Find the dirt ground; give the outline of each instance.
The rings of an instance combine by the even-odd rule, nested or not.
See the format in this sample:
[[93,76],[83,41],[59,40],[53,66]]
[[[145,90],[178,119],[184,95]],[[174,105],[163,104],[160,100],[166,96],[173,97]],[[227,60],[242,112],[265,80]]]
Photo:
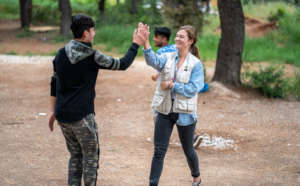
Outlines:
[[[201,175],[205,186],[300,186],[300,102],[264,98],[251,91],[243,90],[229,90],[211,82],[212,88],[207,92],[199,95],[197,132],[202,135],[215,136],[233,140],[233,145],[222,148],[202,145],[196,150],[199,156]],[[52,72],[51,57],[45,58],[24,58],[27,62],[16,62],[13,57],[0,55],[0,181],[0,186],[65,186],[67,181],[67,163],[69,155],[66,149],[65,142],[60,130],[56,124],[54,132],[50,132],[47,125],[49,114],[49,85]],[[99,129],[100,146],[101,152],[98,185],[105,186],[143,186],[148,185],[148,180],[153,149],[153,145],[150,139],[153,135],[153,122],[150,106],[155,84],[149,77],[156,71],[145,65],[143,58],[138,58],[126,72],[100,71],[96,88],[97,95],[95,101],[96,119]],[[181,147],[177,145],[178,139],[175,128],[165,160],[164,167],[160,182],[160,186],[191,186],[191,178],[187,164]],[[51,51],[61,47],[53,44],[45,43],[36,36],[32,39],[16,38],[12,36],[19,31],[4,25],[0,23],[0,34],[9,33],[6,37],[2,37],[0,43],[0,54],[4,54],[12,49],[18,53],[28,50],[32,52],[39,50]],[[208,75],[213,74],[213,68],[208,68]]]

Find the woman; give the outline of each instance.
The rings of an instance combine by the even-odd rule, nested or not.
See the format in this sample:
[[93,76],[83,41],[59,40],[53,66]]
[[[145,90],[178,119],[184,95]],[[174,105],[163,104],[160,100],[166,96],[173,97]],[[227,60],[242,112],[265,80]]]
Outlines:
[[[198,159],[197,154],[193,147],[193,136],[197,119],[197,99],[198,93],[204,85],[204,74],[202,65],[199,59],[199,54],[196,45],[197,37],[195,28],[188,25],[180,27],[180,28],[175,37],[175,44],[178,51],[166,53],[159,55],[154,53],[147,38],[144,44],[144,53],[147,64],[151,66],[160,72],[157,85],[153,99],[152,106],[154,110],[158,113],[155,124],[154,137],[154,153],[152,161],[150,176],[150,186],[157,186],[163,167],[163,163],[174,124],[177,126],[179,136],[193,179],[192,186],[199,186],[201,182]],[[144,26],[139,26],[139,31],[144,32],[145,37],[149,37],[149,27],[142,25]]]

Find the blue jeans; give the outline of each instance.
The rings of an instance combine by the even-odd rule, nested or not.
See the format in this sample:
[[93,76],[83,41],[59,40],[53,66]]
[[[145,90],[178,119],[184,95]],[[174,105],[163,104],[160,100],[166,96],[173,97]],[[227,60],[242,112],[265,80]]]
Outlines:
[[[154,153],[152,161],[150,176],[150,186],[157,186],[162,172],[164,159],[169,143],[170,138],[174,125],[176,122],[178,117],[178,113],[172,113],[165,115],[158,113],[155,123],[154,140]],[[181,143],[192,175],[194,177],[200,176],[198,157],[194,149],[193,144],[193,137],[196,123],[188,126],[182,126],[176,125]]]

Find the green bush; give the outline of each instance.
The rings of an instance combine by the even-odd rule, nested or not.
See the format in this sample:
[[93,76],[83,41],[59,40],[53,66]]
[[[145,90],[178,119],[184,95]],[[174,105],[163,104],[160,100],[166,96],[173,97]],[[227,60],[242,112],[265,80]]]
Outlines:
[[105,13],[104,15],[99,15],[98,19],[99,23],[104,24],[115,25],[113,24],[124,25],[135,25],[139,22],[143,22],[148,24],[149,25],[161,25],[162,23],[162,16],[156,11],[150,8],[143,8],[139,2],[139,8],[137,14],[130,14],[129,9],[127,4],[120,4],[119,6],[115,6],[106,8]]
[[201,59],[203,62],[208,60],[212,60],[216,59],[217,55],[218,46],[219,42],[219,36],[211,34],[206,34],[198,37],[197,45],[198,47]]
[[300,101],[300,70],[296,71],[295,72],[295,77],[293,81],[292,82],[292,87],[291,85],[292,91],[292,92],[295,96],[297,99],[298,100]]
[[273,13],[275,12],[271,12],[270,16],[268,18],[269,21],[276,21],[280,20],[280,18],[284,17],[286,14],[285,9],[281,8],[279,8],[278,7],[277,12]]
[[51,24],[59,24],[60,22],[60,16],[61,14],[58,8],[58,4],[57,2],[45,1],[40,2],[42,3],[37,4],[33,4],[32,13],[32,17],[33,23],[38,24],[46,24],[44,23]]
[[287,92],[289,87],[288,81],[284,78],[284,74],[283,69],[278,66],[269,66],[263,69],[261,65],[259,67],[259,71],[255,71],[251,72],[248,70],[242,74],[244,79],[249,79],[249,84],[252,88],[256,88],[257,89],[264,94],[264,96],[272,98],[283,98],[287,96]]
[[25,28],[20,32],[17,34],[17,37],[20,38],[32,37],[35,33],[31,31],[30,31],[28,27]]
[[279,34],[281,34],[281,36],[285,36],[284,38],[282,37],[281,38],[285,39],[281,42],[290,42],[299,44],[300,40],[300,8],[298,8],[296,12],[293,14],[287,14],[280,19],[279,22]]
[[95,44],[105,44],[106,48],[107,51],[111,51],[113,48],[117,48],[120,53],[125,53],[128,49],[132,42],[132,37],[134,28],[136,28],[136,26],[130,25],[125,25],[121,26],[117,25],[105,25],[107,24],[103,25],[97,26],[96,31],[97,32],[95,38]]
[[15,19],[19,18],[19,1],[4,0],[0,0],[0,15],[1,19]]
[[14,51],[10,51],[5,54],[7,55],[16,55],[18,54]]
[[299,67],[300,63],[299,58],[300,60],[300,44],[299,46],[300,40],[300,13],[296,11],[292,14],[288,13],[285,13],[284,16],[279,19],[278,25],[278,29],[271,32],[265,37],[255,38],[246,38],[244,48],[243,56],[243,60],[251,62],[253,61],[257,62],[262,61],[267,61],[275,63],[279,62],[282,63],[292,64]]
[[174,28],[177,29],[181,26],[184,25],[192,25],[197,29],[198,33],[202,33],[202,30],[204,18],[203,12],[200,9],[200,7],[197,7],[197,2],[194,0],[189,1],[173,0],[163,0],[163,13],[165,20],[165,22],[169,23],[169,26]]

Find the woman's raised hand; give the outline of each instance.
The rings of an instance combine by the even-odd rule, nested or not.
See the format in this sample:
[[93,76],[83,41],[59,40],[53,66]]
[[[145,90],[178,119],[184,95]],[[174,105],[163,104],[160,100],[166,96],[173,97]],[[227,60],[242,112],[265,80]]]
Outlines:
[[138,25],[138,28],[134,30],[133,38],[133,42],[137,43],[139,45],[145,45],[146,41],[148,40],[149,43],[149,37],[150,33],[149,31],[149,27],[146,23],[144,26],[144,24],[140,22]]

